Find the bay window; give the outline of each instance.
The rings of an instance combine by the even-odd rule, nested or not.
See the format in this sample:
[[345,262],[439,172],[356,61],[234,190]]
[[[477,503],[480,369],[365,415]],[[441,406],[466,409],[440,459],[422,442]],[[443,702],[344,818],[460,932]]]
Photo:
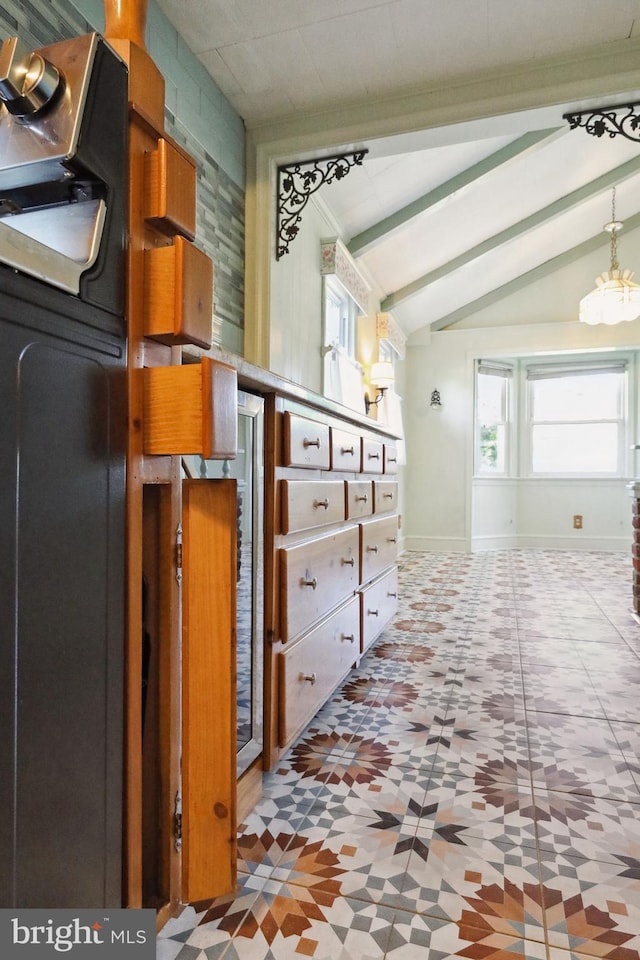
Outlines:
[[529,451],[529,474],[533,476],[621,476],[624,472],[626,389],[626,365],[624,361],[606,363],[534,364],[526,367]]

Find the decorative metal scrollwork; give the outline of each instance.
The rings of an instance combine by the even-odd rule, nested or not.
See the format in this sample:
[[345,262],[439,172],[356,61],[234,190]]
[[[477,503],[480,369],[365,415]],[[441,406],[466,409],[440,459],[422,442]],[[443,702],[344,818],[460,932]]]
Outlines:
[[354,166],[361,165],[364,157],[368,151],[364,149],[356,152],[279,166],[277,170],[277,221],[276,256],[277,260],[289,252],[289,244],[297,237],[302,212],[311,196],[322,186],[336,180],[342,180]]
[[616,106],[590,109],[585,111],[564,114],[563,118],[567,120],[571,130],[582,127],[591,135],[601,138],[606,135],[610,138],[620,135],[633,142],[640,143],[640,113],[635,113],[640,104],[625,104]]

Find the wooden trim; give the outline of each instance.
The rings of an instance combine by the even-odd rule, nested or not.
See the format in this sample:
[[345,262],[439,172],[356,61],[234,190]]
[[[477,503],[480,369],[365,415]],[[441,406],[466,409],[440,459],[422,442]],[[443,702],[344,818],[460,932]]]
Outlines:
[[109,38],[129,40],[145,50],[145,30],[148,0],[104,0],[105,14],[105,36]]
[[175,844],[175,811],[176,797],[181,788],[181,751],[180,747],[181,703],[180,590],[176,566],[177,530],[182,518],[180,459],[173,457],[172,462],[173,469],[172,484],[162,486],[160,525],[161,534],[160,571],[160,611],[162,624],[160,662],[160,740],[163,762],[160,767],[161,833],[161,853],[160,862],[162,891],[172,908],[181,901],[181,855]]
[[182,892],[184,901],[196,901],[232,892],[236,881],[236,654],[235,621],[236,612],[237,490],[235,480],[184,480],[183,485],[183,745],[183,859]]
[[276,556],[273,548],[275,532],[280,527],[276,513],[278,506],[275,485],[276,467],[282,463],[278,453],[282,448],[281,426],[282,416],[276,413],[276,398],[274,394],[265,396],[264,441],[264,475],[265,479],[264,500],[264,635],[265,639],[264,660],[264,732],[263,767],[269,770],[275,762],[278,737],[277,724],[278,680],[276,666],[276,653],[279,615],[277,596],[278,582],[275,569]]
[[[125,858],[123,904],[131,908],[142,907],[142,774],[141,697],[142,605],[141,601],[143,485],[145,470],[142,446],[143,402],[142,368],[144,364],[143,325],[143,248],[152,242],[142,218],[144,155],[154,141],[147,128],[137,124],[136,115],[132,112],[129,131],[129,242],[127,257],[128,388],[127,475],[127,584],[125,748],[124,848]],[[155,362],[169,364],[172,358],[171,348],[158,345],[154,355]]]
[[[162,646],[159,685],[160,714],[158,718],[161,759],[158,763],[161,831],[158,887],[161,896],[169,899],[158,915],[167,919],[189,895],[188,887],[183,888],[182,860],[173,843],[174,800],[181,784],[181,618],[180,595],[175,568],[175,532],[182,515],[182,491],[179,456],[145,456],[143,448],[144,418],[143,367],[180,367],[183,358],[179,346],[144,341],[145,252],[169,243],[167,237],[145,220],[146,179],[153,174],[145,160],[155,151],[161,138],[168,142],[164,129],[164,78],[145,48],[147,0],[105,0],[105,38],[129,67],[129,130],[127,282],[126,309],[128,345],[127,390],[127,461],[126,518],[127,580],[125,708],[125,780],[123,820],[123,905],[133,908],[143,906],[143,846],[142,701],[141,690],[142,636],[143,508],[144,483],[163,484],[158,496],[158,605]],[[229,875],[235,871],[235,806],[228,805],[234,840],[217,868]],[[235,751],[232,770],[228,772],[227,788],[235,790]],[[233,515],[227,524],[231,535],[236,536],[235,493]],[[171,141],[181,159],[193,163],[187,153]],[[226,738],[235,746],[235,729]],[[204,894],[214,896],[217,890],[209,886]],[[227,590],[235,605],[235,594]]]
[[251,812],[262,797],[262,780],[263,776],[262,771],[262,759],[258,758],[247,770],[238,781],[237,812],[238,824],[240,824]]

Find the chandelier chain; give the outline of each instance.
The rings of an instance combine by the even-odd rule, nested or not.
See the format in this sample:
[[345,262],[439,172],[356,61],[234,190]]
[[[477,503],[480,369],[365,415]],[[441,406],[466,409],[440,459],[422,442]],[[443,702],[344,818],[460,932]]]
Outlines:
[[614,185],[612,189],[612,212],[610,228],[611,244],[611,271],[619,269],[619,264],[617,258],[617,234],[620,227],[616,220],[616,189]]

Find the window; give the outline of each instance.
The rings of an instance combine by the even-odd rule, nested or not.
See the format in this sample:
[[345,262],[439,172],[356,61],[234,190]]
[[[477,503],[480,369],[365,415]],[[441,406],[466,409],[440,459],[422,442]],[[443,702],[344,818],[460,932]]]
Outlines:
[[356,326],[358,311],[358,306],[339,281],[331,277],[324,277],[324,342],[326,347],[339,347],[344,354],[352,359],[356,359]]
[[624,361],[605,364],[532,365],[527,368],[530,456],[530,474],[535,475],[571,475],[614,476],[623,473],[626,367]]
[[356,361],[358,306],[337,278],[326,276],[324,280],[324,327],[323,392],[325,396],[353,409],[360,411],[364,409],[364,387],[362,366]]
[[513,367],[503,364],[479,361],[477,366],[476,387],[476,428],[475,473],[481,476],[503,476],[508,473],[508,447],[509,429],[510,389]]

